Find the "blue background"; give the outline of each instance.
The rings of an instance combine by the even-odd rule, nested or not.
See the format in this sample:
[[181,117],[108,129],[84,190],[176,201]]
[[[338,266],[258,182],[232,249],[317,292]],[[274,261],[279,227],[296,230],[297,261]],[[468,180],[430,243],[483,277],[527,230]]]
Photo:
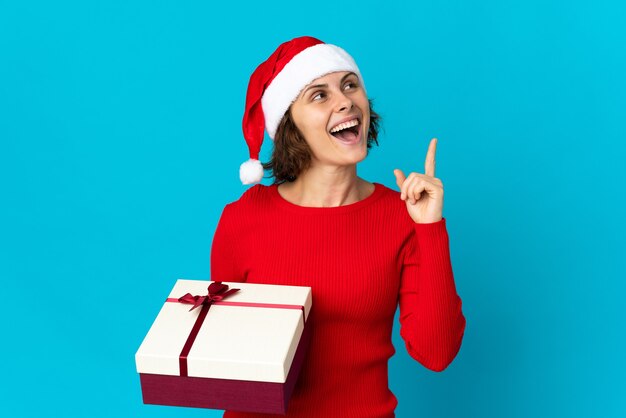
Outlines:
[[[410,358],[394,324],[395,355],[390,362],[390,387],[398,398],[398,417],[625,417],[624,302],[624,179],[626,95],[625,6],[619,1],[439,1],[427,2],[267,2],[257,6],[240,2],[0,2],[0,137],[2,324],[2,415],[84,417],[218,417],[220,411],[143,405],[133,356],[176,278],[210,279],[210,244],[222,208],[245,191],[238,178],[239,164],[249,157],[240,125],[248,78],[282,41],[307,34],[344,47],[357,61],[376,109],[384,119],[380,143],[359,166],[359,176],[397,189],[392,169],[422,172],[429,139],[439,137],[436,175],[445,183],[445,207],[455,278],[468,323],[463,345],[453,364],[441,374],[429,371]],[[266,139],[260,159],[268,160],[272,143]]]

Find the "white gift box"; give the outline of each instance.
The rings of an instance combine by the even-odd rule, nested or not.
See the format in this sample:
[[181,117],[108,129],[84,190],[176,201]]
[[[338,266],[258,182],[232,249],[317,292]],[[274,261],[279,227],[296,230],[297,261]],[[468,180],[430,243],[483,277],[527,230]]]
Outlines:
[[[225,282],[201,281],[179,279],[135,355],[137,371],[141,378],[144,403],[211,408],[270,413],[286,413],[287,404],[307,349],[310,327],[308,319],[312,303],[311,287]],[[211,283],[219,283],[238,290],[223,299],[189,310],[194,305],[178,302],[179,298],[186,294],[205,296]],[[187,342],[188,354],[182,352]],[[195,327],[195,339],[191,336]]]

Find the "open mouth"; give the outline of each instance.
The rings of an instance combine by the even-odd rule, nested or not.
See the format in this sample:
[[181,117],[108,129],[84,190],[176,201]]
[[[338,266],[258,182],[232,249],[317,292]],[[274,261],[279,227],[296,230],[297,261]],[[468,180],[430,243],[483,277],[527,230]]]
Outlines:
[[330,131],[331,135],[342,142],[348,144],[353,144],[357,143],[360,139],[361,124],[358,119],[354,119],[354,120],[341,124]]

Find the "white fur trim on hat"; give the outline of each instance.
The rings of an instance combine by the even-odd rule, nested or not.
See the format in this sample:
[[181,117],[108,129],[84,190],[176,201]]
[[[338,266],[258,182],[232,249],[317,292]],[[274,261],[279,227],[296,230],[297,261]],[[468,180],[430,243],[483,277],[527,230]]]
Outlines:
[[304,87],[315,79],[332,72],[341,71],[352,71],[357,74],[364,92],[365,87],[362,77],[354,60],[346,51],[336,45],[326,44],[318,44],[305,49],[293,57],[276,76],[264,92],[262,99],[262,105],[265,121],[265,127],[271,139],[273,140],[280,121],[289,107],[295,100]]
[[264,173],[263,167],[259,160],[251,158],[240,165],[240,179],[243,184],[247,184],[258,183],[262,180]]

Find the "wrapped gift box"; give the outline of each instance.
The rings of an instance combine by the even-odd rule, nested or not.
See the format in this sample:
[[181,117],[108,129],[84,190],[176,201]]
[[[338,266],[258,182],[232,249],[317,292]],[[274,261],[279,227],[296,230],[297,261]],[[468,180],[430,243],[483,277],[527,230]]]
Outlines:
[[288,402],[298,376],[307,349],[311,326],[308,320],[312,302],[310,287],[188,280],[179,279],[136,353],[136,365],[140,378],[144,404],[152,404],[220,409],[250,412],[286,414]]

